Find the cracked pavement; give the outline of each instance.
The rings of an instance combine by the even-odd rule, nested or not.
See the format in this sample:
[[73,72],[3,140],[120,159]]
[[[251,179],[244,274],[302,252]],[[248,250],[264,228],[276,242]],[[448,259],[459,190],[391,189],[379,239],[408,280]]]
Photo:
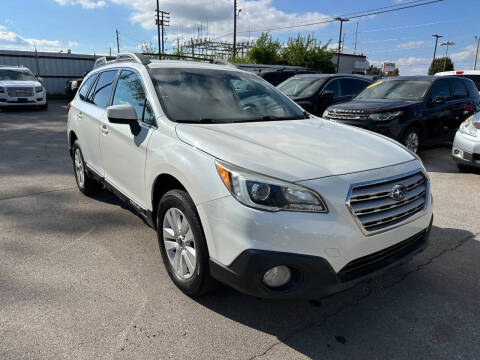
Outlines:
[[451,159],[448,145],[426,150],[421,155],[431,175],[435,214],[430,247],[409,262],[367,283],[325,299],[312,301],[270,301],[246,296],[226,287],[198,300],[189,299],[176,289],[163,268],[154,231],[111,194],[104,193],[92,198],[81,195],[76,189],[66,143],[66,105],[55,101],[47,112],[20,110],[0,112],[0,359],[225,359],[432,359],[479,359],[480,313],[478,300],[480,296],[480,224],[477,219],[480,212],[480,174],[459,173]]

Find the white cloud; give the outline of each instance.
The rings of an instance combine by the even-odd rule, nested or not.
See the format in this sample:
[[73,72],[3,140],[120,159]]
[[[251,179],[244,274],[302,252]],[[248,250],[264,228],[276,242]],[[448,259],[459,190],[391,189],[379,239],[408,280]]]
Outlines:
[[[233,29],[233,1],[229,0],[192,0],[188,1],[164,0],[161,4],[161,9],[170,12],[171,26],[166,29],[168,39],[173,40],[181,36],[183,31],[185,39],[196,36],[198,32],[198,28],[202,26],[204,36],[216,37],[231,33]],[[329,16],[316,12],[309,12],[301,14],[295,13],[288,13],[278,9],[274,5],[272,0],[239,0],[238,8],[242,10],[237,19],[237,28],[238,36],[248,36],[250,31],[253,33],[259,30],[266,30],[279,27],[286,27],[303,23],[319,22],[329,20]],[[155,2],[150,0],[110,0],[114,3],[127,6],[132,9],[130,20],[141,25],[144,29],[155,29],[153,18]],[[323,27],[328,24],[320,24],[307,28],[311,30]],[[284,32],[301,30],[301,28],[285,29]],[[224,36],[221,40],[227,40],[229,36]],[[208,34],[207,33],[207,20],[208,22]]]
[[431,59],[420,57],[407,57],[409,58],[386,59],[384,61],[380,60],[369,60],[370,64],[382,68],[384,62],[390,62],[395,63],[400,72],[400,74],[405,76],[412,75],[426,75],[430,64]]
[[69,41],[68,43],[68,47],[71,48],[80,46],[79,45],[79,43],[75,41]]
[[429,61],[427,58],[417,57],[409,57],[407,58],[399,58],[396,60],[392,62],[394,62],[398,65],[396,66],[409,66],[423,64],[427,63]]
[[419,47],[425,44],[425,42],[423,41],[411,41],[409,42],[400,44],[396,46],[397,48],[404,49],[411,49]]
[[29,38],[25,38],[18,34],[8,30],[5,26],[0,26],[0,48],[6,49],[17,50],[28,50],[32,51],[36,48],[40,51],[59,51],[62,47],[62,43],[57,40],[52,40]]
[[472,44],[472,45],[465,46],[463,50],[458,52],[452,53],[450,57],[455,61],[472,61],[475,59],[476,47],[476,46]]
[[68,5],[79,5],[83,8],[90,9],[100,8],[106,6],[106,2],[103,0],[53,0],[63,6]]

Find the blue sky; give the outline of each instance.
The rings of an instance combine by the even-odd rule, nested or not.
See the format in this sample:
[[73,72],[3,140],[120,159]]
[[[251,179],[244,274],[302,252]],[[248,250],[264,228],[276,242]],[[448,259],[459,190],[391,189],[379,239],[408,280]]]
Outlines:
[[[148,41],[156,42],[156,32],[153,22],[153,11],[155,0],[1,0],[0,5],[0,49],[32,50],[36,45],[39,50],[54,51],[70,49],[75,53],[106,54],[111,46],[115,52],[115,29],[119,29],[121,51],[136,50],[141,42]],[[480,35],[480,29],[477,24],[480,11],[480,0],[446,0],[435,4],[357,19],[345,24],[345,52],[353,52],[356,21],[359,25],[357,51],[365,54],[372,63],[379,64],[387,60],[397,63],[402,75],[419,74],[425,73],[433,55],[434,40],[431,35],[437,33],[445,36],[443,40],[453,41],[457,44],[449,49],[457,69],[472,69],[476,50],[474,35]],[[335,16],[371,9],[411,2],[413,0],[371,0],[365,1],[337,0],[333,1],[321,0],[294,1],[290,0],[239,0],[239,6],[242,10],[238,19],[239,40],[253,39],[259,35],[258,30],[282,27],[328,20]],[[198,29],[201,25],[203,36],[216,37],[231,41],[233,0],[160,0],[160,8],[171,12],[172,25],[168,30],[167,50],[178,38],[187,40],[198,35]],[[323,42],[331,41],[334,46],[338,40],[338,22],[271,32],[274,37],[284,40],[299,33],[305,34],[312,33]],[[445,47],[439,47],[439,56],[445,54]]]

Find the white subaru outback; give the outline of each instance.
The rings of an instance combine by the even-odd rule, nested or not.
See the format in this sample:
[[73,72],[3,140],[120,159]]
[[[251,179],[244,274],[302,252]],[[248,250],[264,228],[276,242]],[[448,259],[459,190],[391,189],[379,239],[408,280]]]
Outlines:
[[27,68],[23,67],[0,65],[0,109],[3,108],[15,106],[36,106],[42,109],[46,109],[47,107],[46,91],[44,87],[37,77]]
[[428,175],[418,157],[394,141],[367,131],[314,117],[305,112],[290,99],[258,77],[230,66],[189,61],[150,60],[138,54],[120,54],[117,60],[100,65],[87,76],[69,107],[68,120],[68,138],[77,183],[80,191],[89,195],[105,186],[127,202],[156,230],[164,264],[172,280],[182,291],[191,296],[202,295],[218,281],[251,295],[270,298],[319,298],[342,290],[407,260],[426,247],[433,217]]

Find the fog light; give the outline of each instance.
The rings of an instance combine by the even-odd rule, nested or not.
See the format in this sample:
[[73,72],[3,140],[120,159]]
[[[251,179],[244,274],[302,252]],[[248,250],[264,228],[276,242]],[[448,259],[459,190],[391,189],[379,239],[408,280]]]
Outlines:
[[287,266],[281,265],[280,266],[276,266],[270,269],[265,273],[263,277],[263,281],[267,286],[277,288],[275,287],[280,287],[286,284],[290,281],[291,277],[291,271]]
[[456,147],[455,146],[452,150],[452,155],[456,157],[461,158],[463,159],[464,151]]

